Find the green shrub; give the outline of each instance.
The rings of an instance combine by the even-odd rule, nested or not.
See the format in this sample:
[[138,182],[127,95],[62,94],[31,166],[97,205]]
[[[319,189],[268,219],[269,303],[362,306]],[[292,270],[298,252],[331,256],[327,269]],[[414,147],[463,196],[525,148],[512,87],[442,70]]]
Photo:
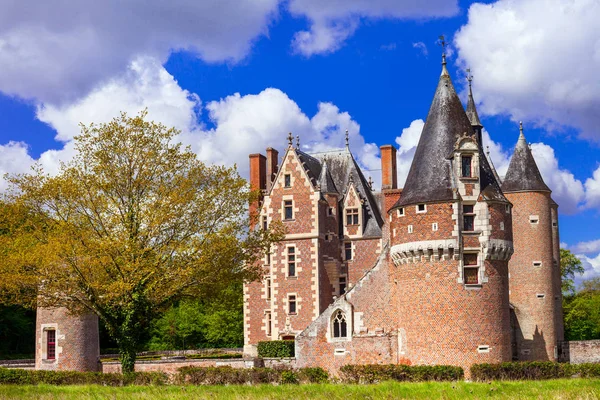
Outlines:
[[496,364],[473,364],[470,369],[472,378],[475,381],[508,380],[539,380],[578,377],[585,377],[587,378],[600,377],[600,364],[574,364],[549,362],[508,362]]
[[297,371],[299,381],[302,383],[324,383],[328,382],[329,378],[328,372],[319,367],[310,368],[312,367],[308,367],[306,368],[302,368]]
[[355,383],[368,384],[391,380],[407,382],[436,381],[448,381],[463,380],[464,372],[462,368],[453,366],[412,366],[391,364],[387,365],[382,365],[372,364],[370,365],[345,365],[340,370],[340,378],[345,383]]
[[299,376],[295,371],[288,369],[258,368],[242,369],[226,366],[222,367],[181,367],[175,381],[180,384],[203,385],[225,385],[248,384],[295,384],[300,382]]
[[295,342],[292,340],[280,340],[278,341],[264,341],[258,342],[257,349],[259,357],[264,357],[269,358],[273,357],[277,358],[286,357],[295,357]]
[[281,372],[281,378],[280,383],[285,384],[297,384],[300,382],[296,373],[290,370],[284,370],[282,371]]
[[61,371],[27,370],[10,369],[0,368],[0,384],[35,385],[39,384],[60,385],[78,385],[95,384],[107,386],[140,385],[163,385],[168,383],[168,377],[165,373],[157,372],[136,372],[124,375],[120,374],[93,372]]

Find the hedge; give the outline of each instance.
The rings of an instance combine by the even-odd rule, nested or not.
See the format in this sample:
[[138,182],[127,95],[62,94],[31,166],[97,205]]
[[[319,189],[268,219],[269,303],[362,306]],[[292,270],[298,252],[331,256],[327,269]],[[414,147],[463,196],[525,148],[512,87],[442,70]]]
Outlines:
[[270,358],[293,357],[295,356],[295,342],[292,340],[281,340],[277,341],[264,341],[258,342],[257,349],[259,357]]
[[247,384],[286,384],[309,383],[322,383],[327,382],[329,377],[326,371],[321,368],[304,368],[296,370],[284,369],[260,368],[239,369],[228,366],[221,367],[181,367],[175,381],[180,384],[205,385],[224,385]]
[[506,380],[539,380],[578,377],[591,378],[600,378],[600,364],[574,364],[550,362],[508,362],[497,364],[473,364],[470,369],[472,380],[477,381]]
[[127,374],[103,373],[97,372],[58,371],[36,370],[27,370],[0,368],[0,384],[33,385],[43,384],[56,385],[78,385],[95,384],[109,386],[140,385],[162,385],[167,384],[169,380],[167,374],[160,372],[135,372]]
[[434,381],[451,381],[462,380],[464,376],[464,372],[461,367],[451,366],[414,366],[390,364],[388,365],[345,365],[340,370],[340,379],[345,383],[353,383],[368,384],[391,380],[396,381],[411,382]]

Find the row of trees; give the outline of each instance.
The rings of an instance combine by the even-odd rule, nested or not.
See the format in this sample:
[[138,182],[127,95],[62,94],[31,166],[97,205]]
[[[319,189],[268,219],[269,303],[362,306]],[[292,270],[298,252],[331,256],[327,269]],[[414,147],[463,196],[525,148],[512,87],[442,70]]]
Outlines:
[[75,138],[76,155],[71,162],[62,165],[59,173],[52,177],[36,166],[32,173],[8,176],[10,186],[0,207],[0,301],[6,304],[17,304],[27,307],[66,307],[74,313],[94,313],[118,347],[124,372],[133,371],[136,355],[153,320],[176,304],[185,305],[185,299],[210,299],[244,281],[259,279],[264,271],[256,262],[282,234],[281,227],[275,225],[269,230],[251,230],[247,207],[257,196],[234,168],[204,165],[191,150],[175,142],[178,130],[145,120],[146,112],[133,117],[123,114],[106,124],[81,126],[81,134]]

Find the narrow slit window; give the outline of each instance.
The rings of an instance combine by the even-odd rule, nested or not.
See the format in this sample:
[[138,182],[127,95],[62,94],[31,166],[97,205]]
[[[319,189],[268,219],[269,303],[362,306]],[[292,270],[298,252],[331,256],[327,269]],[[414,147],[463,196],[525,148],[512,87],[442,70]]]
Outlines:
[[296,260],[295,255],[296,257],[295,251],[295,247],[288,247],[288,256],[287,254],[288,262],[288,276],[291,277],[295,277],[296,275]]
[[464,177],[472,177],[472,156],[462,156],[462,161],[461,176]]
[[339,291],[340,295],[344,294],[346,291],[346,277],[344,276],[340,276],[339,279]]
[[284,187],[287,188],[291,187],[291,174],[285,174],[284,177]]
[[285,200],[284,203],[284,216],[285,220],[292,220],[293,218],[293,204],[292,200]]
[[413,233],[413,225],[408,225],[407,230],[409,234],[412,233]]
[[56,358],[56,331],[54,330],[48,330],[47,333],[47,359],[50,360],[55,360]]
[[266,334],[269,338],[272,334],[272,321],[271,312],[267,312],[266,315],[267,330]]
[[438,231],[438,223],[432,223],[432,231]]
[[530,223],[533,224],[538,224],[539,222],[539,217],[537,216],[530,216]]
[[267,278],[266,281],[266,294],[267,300],[270,300],[271,298],[271,278]]
[[404,208],[399,208],[397,211],[398,216],[401,217],[399,216],[403,216],[405,215],[404,210]]
[[328,214],[329,216],[333,216],[333,208],[329,207],[328,210]]
[[352,243],[345,243],[344,246],[345,256],[345,260],[352,260]]
[[288,298],[288,313],[291,314],[296,314],[297,309],[296,304],[296,295],[289,295]]
[[265,232],[268,228],[267,216],[263,216],[262,219],[262,227],[264,231],[265,229]]

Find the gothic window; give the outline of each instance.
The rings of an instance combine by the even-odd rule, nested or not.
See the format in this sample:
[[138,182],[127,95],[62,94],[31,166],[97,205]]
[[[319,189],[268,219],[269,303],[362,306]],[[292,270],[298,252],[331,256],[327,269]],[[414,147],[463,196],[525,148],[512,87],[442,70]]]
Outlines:
[[291,174],[285,174],[284,177],[284,187],[286,188],[290,188],[291,186]]
[[464,275],[464,284],[479,284],[479,274],[478,257],[477,253],[466,253],[463,255]]
[[56,356],[56,331],[54,330],[48,330],[46,331],[47,339],[47,359],[50,360],[55,360]]
[[288,295],[288,314],[296,314],[297,309],[296,304],[296,295]]
[[358,208],[351,208],[346,210],[346,224],[349,225],[358,225],[359,223],[359,219]]
[[472,156],[462,156],[461,159],[461,176],[464,177],[472,177]]
[[295,251],[295,247],[288,247],[287,250],[288,256],[287,254],[288,262],[288,276],[291,277],[295,277],[296,275],[296,266]]
[[474,221],[475,217],[474,210],[474,205],[463,205],[463,230],[469,232],[474,231]]
[[344,313],[340,310],[335,312],[332,322],[332,328],[334,338],[344,338],[348,337],[346,317]]
[[344,244],[345,256],[345,260],[352,260],[352,243],[348,242]]
[[292,200],[285,200],[284,203],[284,216],[285,220],[292,220],[293,218],[293,204]]

